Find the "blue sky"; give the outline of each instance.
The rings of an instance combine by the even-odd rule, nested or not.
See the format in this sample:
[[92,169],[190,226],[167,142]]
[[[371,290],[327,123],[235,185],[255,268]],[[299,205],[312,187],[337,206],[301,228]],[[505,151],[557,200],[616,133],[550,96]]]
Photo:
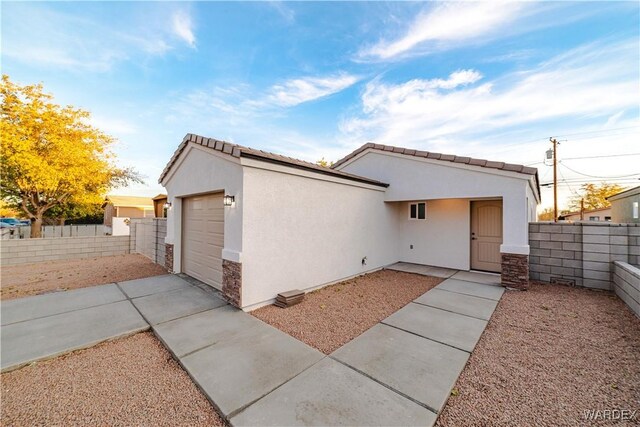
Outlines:
[[[202,2],[22,3],[2,2],[2,71],[21,84],[42,82],[59,103],[76,105],[92,112],[94,124],[119,139],[116,148],[122,166],[133,166],[147,176],[146,185],[122,189],[118,193],[153,195],[163,190],[155,181],[185,133],[191,132],[313,161],[323,157],[334,161],[368,141],[538,166],[543,184],[551,180],[550,168],[542,163],[550,135],[563,141],[560,146],[562,198],[569,197],[590,176],[613,177],[626,186],[640,178],[640,156],[617,154],[640,154],[640,5],[636,2],[516,2],[512,3],[372,2]],[[552,202],[548,189],[543,190],[543,206]]]

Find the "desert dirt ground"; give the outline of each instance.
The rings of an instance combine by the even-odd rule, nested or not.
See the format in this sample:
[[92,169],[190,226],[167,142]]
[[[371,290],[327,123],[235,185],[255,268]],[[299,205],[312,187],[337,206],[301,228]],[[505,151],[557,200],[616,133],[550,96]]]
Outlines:
[[443,281],[439,278],[388,270],[381,270],[316,290],[305,295],[304,301],[296,305],[284,309],[271,305],[254,310],[251,314],[326,354],[330,353],[353,339],[385,318]]
[[146,332],[113,341],[103,343],[89,349],[77,351],[51,360],[37,363],[1,375],[2,391],[1,417],[2,425],[13,426],[41,425],[129,426],[226,426],[225,422],[178,364],[152,333]]
[[[617,296],[611,293],[557,285],[533,283],[530,289],[524,292],[510,291],[505,293],[456,385],[448,402],[437,422],[437,426],[497,426],[534,425],[539,426],[640,425],[640,321]],[[585,411],[606,409],[637,410],[634,420],[616,422],[608,421],[595,422],[585,419]]]
[[140,254],[123,255],[45,262],[5,267],[1,267],[0,299],[5,300],[30,296],[51,292],[75,289],[104,284],[167,274],[167,270]]

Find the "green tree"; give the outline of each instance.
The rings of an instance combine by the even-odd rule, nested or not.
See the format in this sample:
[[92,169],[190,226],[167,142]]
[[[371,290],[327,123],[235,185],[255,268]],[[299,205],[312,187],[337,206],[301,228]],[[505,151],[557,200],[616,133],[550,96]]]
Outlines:
[[70,209],[80,210],[100,203],[103,197],[111,188],[126,185],[130,182],[142,182],[138,173],[131,169],[124,169],[116,167],[111,149],[114,139],[88,124],[90,114],[86,111],[69,106],[62,107],[52,102],[53,97],[43,92],[41,84],[21,86],[10,81],[9,76],[3,75],[0,90],[1,101],[0,132],[2,136],[2,149],[0,156],[2,184],[0,188],[0,196],[7,206],[23,211],[31,221],[31,237],[41,237],[43,218],[53,211],[59,214]]
[[324,167],[330,167],[335,163],[332,161],[327,161],[323,156],[320,160],[316,161],[316,165],[317,164]]
[[599,184],[588,183],[582,185],[578,193],[570,201],[569,207],[571,211],[581,211],[581,201],[584,200],[584,209],[587,210],[597,209],[609,207],[611,204],[606,198],[617,193],[621,192],[624,188],[617,184],[609,184],[605,182]]

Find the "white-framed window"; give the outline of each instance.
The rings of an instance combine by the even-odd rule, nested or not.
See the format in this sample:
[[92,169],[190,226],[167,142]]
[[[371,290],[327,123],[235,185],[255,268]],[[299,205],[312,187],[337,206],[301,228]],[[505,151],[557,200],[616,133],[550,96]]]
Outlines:
[[589,219],[591,221],[599,221],[600,219],[600,217],[598,216],[590,216]]
[[639,217],[639,202],[633,202],[633,209],[632,207],[633,213],[633,219],[638,219]]
[[426,202],[417,202],[415,203],[409,203],[409,220],[426,220]]

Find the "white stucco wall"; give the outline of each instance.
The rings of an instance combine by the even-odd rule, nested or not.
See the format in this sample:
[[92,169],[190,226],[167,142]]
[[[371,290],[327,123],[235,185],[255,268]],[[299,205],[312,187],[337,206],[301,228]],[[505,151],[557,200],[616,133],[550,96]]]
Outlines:
[[399,208],[397,218],[400,229],[400,261],[466,270],[470,269],[470,202],[466,199],[427,200],[427,218],[423,220],[408,220],[408,202],[397,202]]
[[168,200],[172,205],[168,211],[167,220],[167,232],[166,243],[174,244],[174,272],[181,272],[181,246],[182,198],[203,193],[220,192],[235,196],[235,207],[225,207],[224,242],[223,258],[242,263],[243,199],[243,178],[242,167],[237,159],[191,143],[183,152],[169,174],[162,183],[167,190]]
[[382,153],[375,151],[367,151],[337,169],[382,181],[390,184],[384,198],[388,201],[413,201],[418,200],[498,198],[503,199],[503,244],[500,252],[523,254],[529,254],[528,231],[529,207],[527,203],[527,193],[529,185],[529,175],[520,174],[453,163],[414,157],[391,153]]
[[[295,289],[309,289],[333,282],[384,266],[399,260],[395,204],[384,204],[384,188],[366,188],[356,183],[339,183],[327,181],[322,175],[312,174],[313,178],[302,176],[294,169],[286,168],[287,173],[250,167],[244,167],[244,213],[242,295],[243,306],[255,306],[273,299],[279,292]],[[367,256],[367,265],[363,266],[360,261]]]

